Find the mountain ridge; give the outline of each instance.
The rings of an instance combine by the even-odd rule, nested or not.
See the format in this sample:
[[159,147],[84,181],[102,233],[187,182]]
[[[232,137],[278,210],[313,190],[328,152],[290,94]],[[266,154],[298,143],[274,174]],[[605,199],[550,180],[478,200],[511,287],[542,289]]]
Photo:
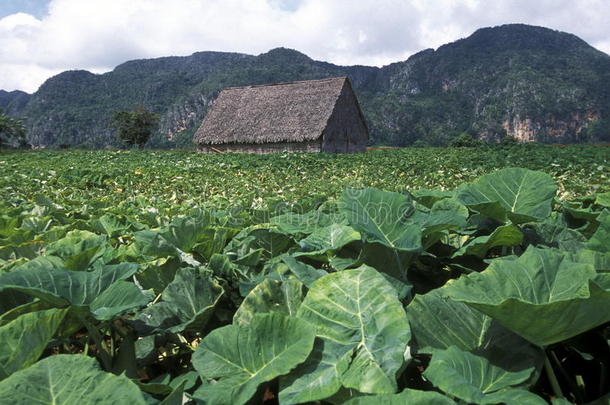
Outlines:
[[216,94],[224,87],[342,76],[350,77],[370,126],[374,143],[402,146],[421,141],[434,145],[446,144],[457,134],[467,132],[478,138],[496,141],[509,134],[521,140],[559,143],[602,142],[610,140],[606,127],[610,112],[610,57],[572,34],[521,24],[511,24],[477,30],[470,36],[438,48],[420,51],[406,60],[381,67],[361,66],[341,66],[314,60],[300,52],[286,48],[276,48],[256,56],[239,53],[205,51],[186,56],[175,56],[128,61],[117,66],[113,71],[98,75],[82,70],[64,72],[47,80],[35,94],[28,95],[0,92],[0,108],[8,109],[10,114],[27,116],[28,141],[36,147],[64,147],[75,146],[96,148],[117,144],[110,124],[112,113],[117,110],[144,107],[161,114],[160,129],[149,145],[155,147],[187,146]]

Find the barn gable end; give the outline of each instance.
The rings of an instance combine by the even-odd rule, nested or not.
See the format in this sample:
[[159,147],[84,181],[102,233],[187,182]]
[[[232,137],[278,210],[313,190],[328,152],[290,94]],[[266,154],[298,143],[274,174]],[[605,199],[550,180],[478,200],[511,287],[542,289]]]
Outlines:
[[322,147],[322,152],[333,153],[352,153],[365,152],[369,136],[367,125],[354,92],[349,81],[346,79],[323,134]]

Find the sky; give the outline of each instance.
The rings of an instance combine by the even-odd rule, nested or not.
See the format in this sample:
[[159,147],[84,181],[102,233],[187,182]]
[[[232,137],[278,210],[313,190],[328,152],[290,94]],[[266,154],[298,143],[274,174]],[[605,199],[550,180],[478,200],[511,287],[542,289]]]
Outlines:
[[65,70],[84,69],[97,73],[103,73],[128,60],[175,55],[189,55],[194,52],[207,50],[259,54],[280,46],[296,49],[315,59],[345,65],[359,64],[381,66],[406,59],[418,51],[439,46],[468,36],[478,28],[511,23],[523,23],[543,26],[576,34],[597,48],[610,54],[610,1],[606,0],[0,0],[0,89],[33,92],[48,78]]

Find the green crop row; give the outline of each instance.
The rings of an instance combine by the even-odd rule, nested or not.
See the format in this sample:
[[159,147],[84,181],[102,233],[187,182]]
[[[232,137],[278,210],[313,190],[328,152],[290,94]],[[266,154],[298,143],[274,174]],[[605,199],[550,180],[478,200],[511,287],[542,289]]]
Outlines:
[[[604,404],[610,392],[610,197],[606,148],[600,147],[535,147],[490,149],[424,149],[384,151],[348,156],[301,154],[269,155],[202,155],[172,152],[38,152],[1,155],[3,195],[0,215],[0,404],[258,404],[547,404]],[[502,168],[516,164],[533,168]]]

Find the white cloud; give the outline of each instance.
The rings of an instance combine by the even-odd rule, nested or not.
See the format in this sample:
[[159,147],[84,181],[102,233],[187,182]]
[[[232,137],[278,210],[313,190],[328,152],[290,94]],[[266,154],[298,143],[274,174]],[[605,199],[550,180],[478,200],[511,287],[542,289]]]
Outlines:
[[109,70],[126,60],[171,55],[185,55],[204,50],[230,51],[257,54],[278,46],[295,48],[314,58],[340,64],[358,64],[381,65],[400,60],[424,48],[435,47],[468,35],[479,27],[516,22],[540,25],[575,33],[606,52],[610,52],[610,35],[606,22],[610,20],[610,2],[604,0],[499,0],[237,0],[51,0],[48,13],[41,20],[22,12],[0,19],[0,88],[34,91],[47,77],[63,70],[80,68],[99,72]]
[[9,90],[14,90],[16,89],[31,92],[35,91],[41,83],[42,83],[48,78],[60,73],[65,69],[48,69],[32,63],[15,64],[11,63],[0,63],[1,76],[0,79],[0,89]]

